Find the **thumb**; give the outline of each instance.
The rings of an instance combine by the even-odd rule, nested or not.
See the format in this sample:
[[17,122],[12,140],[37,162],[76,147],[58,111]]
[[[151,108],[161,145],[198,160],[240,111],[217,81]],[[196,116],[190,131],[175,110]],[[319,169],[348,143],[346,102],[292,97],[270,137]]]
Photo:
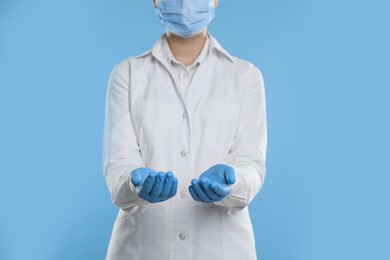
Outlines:
[[236,180],[235,173],[235,172],[234,168],[230,167],[226,167],[225,170],[225,179],[228,184],[234,184]]
[[139,185],[141,181],[141,177],[139,173],[137,172],[133,172],[131,178],[131,182],[135,185],[133,186],[137,186]]

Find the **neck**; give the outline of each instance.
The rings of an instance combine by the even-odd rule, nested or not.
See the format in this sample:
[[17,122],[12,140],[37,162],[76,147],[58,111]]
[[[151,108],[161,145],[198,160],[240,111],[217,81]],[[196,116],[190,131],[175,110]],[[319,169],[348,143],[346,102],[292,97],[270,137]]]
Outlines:
[[207,35],[207,31],[203,30],[202,32],[190,38],[183,38],[169,31],[166,32],[168,44],[173,55],[177,60],[181,62],[186,66],[190,66],[200,53],[205,43]]

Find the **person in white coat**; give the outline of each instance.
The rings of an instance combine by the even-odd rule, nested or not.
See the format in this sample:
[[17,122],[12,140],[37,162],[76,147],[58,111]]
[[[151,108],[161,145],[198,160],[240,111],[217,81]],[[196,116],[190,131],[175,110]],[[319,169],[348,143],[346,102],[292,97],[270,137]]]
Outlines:
[[215,15],[214,11],[218,0],[152,0],[157,14],[166,29],[152,48],[140,55],[128,58],[117,64],[112,70],[107,87],[103,148],[103,173],[113,203],[119,208],[105,259],[160,260],[257,260],[254,234],[248,206],[263,185],[266,173],[267,124],[264,82],[261,71],[250,62],[230,55],[206,29]]

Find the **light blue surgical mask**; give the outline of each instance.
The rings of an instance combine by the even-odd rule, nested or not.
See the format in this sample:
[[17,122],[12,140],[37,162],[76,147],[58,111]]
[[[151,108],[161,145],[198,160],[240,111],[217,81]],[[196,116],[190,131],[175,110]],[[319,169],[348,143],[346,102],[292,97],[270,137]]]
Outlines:
[[209,25],[212,20],[215,16],[215,9],[213,4],[213,0],[157,0],[157,5],[156,12],[160,19],[163,24],[170,30],[174,33],[184,38],[188,38],[194,36],[202,31],[205,27]]

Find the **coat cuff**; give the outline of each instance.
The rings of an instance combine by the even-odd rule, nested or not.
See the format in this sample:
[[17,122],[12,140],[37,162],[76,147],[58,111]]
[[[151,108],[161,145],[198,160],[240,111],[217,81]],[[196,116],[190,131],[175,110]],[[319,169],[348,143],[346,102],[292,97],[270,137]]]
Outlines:
[[230,185],[231,189],[232,189],[230,193],[223,199],[213,204],[224,207],[226,213],[234,215],[238,211],[244,209],[248,205],[247,186],[245,182],[245,178],[242,177],[242,172],[243,168],[240,166],[235,166],[231,164],[222,163],[233,168],[235,173],[236,180],[234,184]]

